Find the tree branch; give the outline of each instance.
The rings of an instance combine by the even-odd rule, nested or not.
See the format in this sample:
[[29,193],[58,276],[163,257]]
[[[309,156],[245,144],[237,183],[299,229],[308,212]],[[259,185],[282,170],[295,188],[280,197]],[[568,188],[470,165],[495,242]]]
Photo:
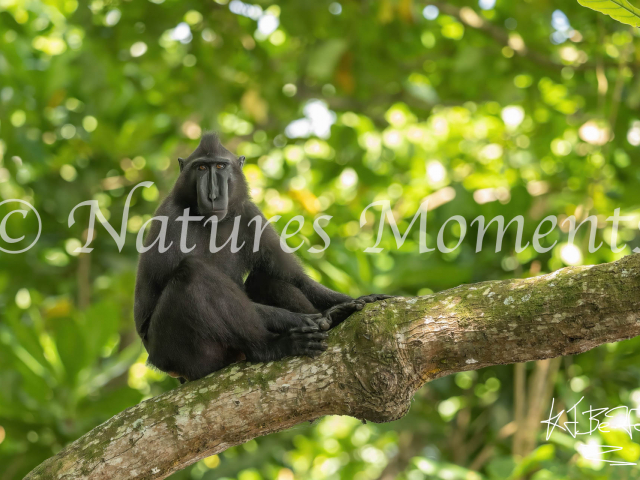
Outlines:
[[80,438],[31,472],[26,479],[140,479],[163,478],[201,459],[252,439],[330,414],[341,414],[378,422],[396,420],[408,411],[412,396],[425,382],[457,372],[499,364],[515,363],[581,353],[602,344],[640,335],[640,255],[631,255],[611,264],[566,268],[547,275],[521,280],[494,281],[462,286],[439,293],[416,298],[397,298],[370,305],[335,329],[331,334],[329,351],[317,359],[297,358],[265,364],[237,364],[201,380],[189,383],[124,411]]
[[[539,52],[528,47],[523,39],[518,35],[513,35],[507,30],[498,25],[483,18],[469,7],[465,7],[459,8],[448,3],[435,0],[428,0],[424,3],[434,5],[445,14],[456,18],[465,25],[483,32],[494,40],[499,44],[512,48],[518,55],[528,59],[541,66],[557,70],[567,67],[577,70],[592,70],[596,68],[595,64],[590,63],[566,65],[555,61],[546,54]],[[604,66],[618,66],[614,63],[608,63]],[[637,65],[629,65],[629,67],[635,69]]]

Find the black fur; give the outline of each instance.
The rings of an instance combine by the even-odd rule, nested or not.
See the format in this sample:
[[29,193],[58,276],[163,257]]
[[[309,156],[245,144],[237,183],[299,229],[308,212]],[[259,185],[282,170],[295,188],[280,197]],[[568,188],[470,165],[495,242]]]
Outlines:
[[[249,198],[246,181],[241,169],[245,157],[236,157],[223,147],[215,135],[205,134],[195,151],[185,160],[179,159],[181,172],[172,191],[157,210],[156,215],[168,217],[166,245],[174,244],[161,254],[158,241],[140,257],[135,294],[135,313],[136,328],[149,354],[149,362],[160,370],[183,379],[194,380],[244,358],[254,362],[277,360],[290,355],[318,355],[326,349],[326,330],[336,325],[369,302],[389,297],[385,295],[372,295],[355,300],[348,296],[331,290],[310,279],[304,272],[295,256],[281,250],[279,237],[270,225],[265,228],[260,240],[258,252],[253,251],[257,217],[267,220]],[[210,253],[211,224],[206,222],[211,217],[218,218],[216,246],[222,246],[231,236],[236,216],[240,217],[238,243],[244,247],[234,253],[230,242],[218,252]],[[187,254],[180,252],[182,223],[175,220],[189,207],[191,216],[203,216],[204,220],[188,222],[186,246],[195,248]],[[146,241],[149,246],[160,234],[160,221],[154,221]]]

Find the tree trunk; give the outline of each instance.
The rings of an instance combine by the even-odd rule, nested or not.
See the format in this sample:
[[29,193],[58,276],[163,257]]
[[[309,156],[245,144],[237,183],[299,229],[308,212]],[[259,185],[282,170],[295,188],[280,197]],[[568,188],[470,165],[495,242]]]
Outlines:
[[333,413],[379,422],[396,420],[408,411],[412,396],[424,383],[449,374],[499,364],[515,363],[581,353],[604,343],[626,339],[640,334],[640,255],[631,255],[611,264],[566,268],[547,275],[521,280],[491,281],[461,287],[417,298],[396,298],[369,305],[331,332],[328,351],[317,359],[295,358],[264,364],[238,363],[203,379],[187,384],[124,411],[100,425],[33,470],[26,479],[140,479],[163,478],[203,458],[258,437]]

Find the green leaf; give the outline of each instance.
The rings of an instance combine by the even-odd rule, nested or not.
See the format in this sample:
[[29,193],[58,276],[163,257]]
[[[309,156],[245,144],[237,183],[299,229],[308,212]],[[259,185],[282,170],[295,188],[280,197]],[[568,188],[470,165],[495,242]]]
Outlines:
[[102,350],[112,336],[117,334],[120,321],[118,306],[112,302],[107,301],[103,301],[93,305],[85,311],[82,320],[82,328],[85,338],[86,352],[85,365],[91,365],[100,357]]
[[67,375],[68,383],[72,385],[76,383],[78,374],[82,368],[86,366],[83,361],[85,357],[86,347],[82,330],[74,318],[70,317],[64,317],[55,320],[53,331],[53,337],[56,344],[57,350]]
[[638,27],[640,26],[640,9],[634,7],[626,0],[578,0],[578,3],[588,8],[592,9],[610,16],[614,19],[622,23]]

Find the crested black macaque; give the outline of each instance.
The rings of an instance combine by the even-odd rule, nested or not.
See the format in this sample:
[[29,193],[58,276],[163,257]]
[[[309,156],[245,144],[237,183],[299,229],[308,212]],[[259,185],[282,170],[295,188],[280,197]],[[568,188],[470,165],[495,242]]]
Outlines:
[[[217,136],[206,133],[194,152],[186,159],[179,159],[180,174],[171,192],[156,212],[156,217],[167,217],[166,224],[154,219],[146,241],[147,250],[140,257],[136,281],[134,314],[137,330],[149,355],[149,363],[183,381],[197,379],[244,358],[254,362],[277,360],[287,356],[305,355],[313,357],[326,350],[327,331],[367,303],[390,297],[386,295],[370,295],[355,299],[327,288],[309,278],[304,272],[296,257],[281,248],[279,237],[258,208],[249,198],[247,185],[242,169],[245,159],[234,155],[221,145]],[[237,246],[229,239],[238,220]],[[214,239],[216,247],[225,246],[218,251],[209,245]],[[212,222],[217,226],[212,240]],[[165,243],[159,234],[165,228]],[[258,248],[253,248],[257,234]]]

